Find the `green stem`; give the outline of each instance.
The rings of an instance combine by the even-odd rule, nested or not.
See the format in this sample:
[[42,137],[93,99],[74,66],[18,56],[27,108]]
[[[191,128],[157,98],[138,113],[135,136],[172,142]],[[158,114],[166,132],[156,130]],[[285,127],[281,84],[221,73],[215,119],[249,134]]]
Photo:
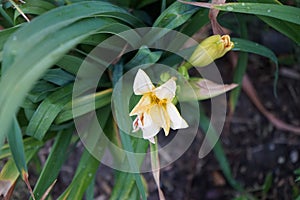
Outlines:
[[192,66],[190,63],[186,62],[178,68],[178,72],[185,78],[188,80],[189,80],[188,68],[189,70]]

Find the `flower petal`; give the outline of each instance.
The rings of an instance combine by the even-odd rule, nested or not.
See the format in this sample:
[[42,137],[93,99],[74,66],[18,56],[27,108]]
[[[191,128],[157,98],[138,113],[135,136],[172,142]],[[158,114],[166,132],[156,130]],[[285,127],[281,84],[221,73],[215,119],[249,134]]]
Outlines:
[[172,78],[166,82],[162,85],[157,88],[153,90],[154,93],[160,100],[165,99],[172,100],[174,98],[176,90],[176,83],[174,79],[175,78]]
[[167,107],[166,105],[168,115],[170,116],[171,125],[170,125],[173,130],[178,129],[187,128],[188,126],[187,122],[183,119],[177,109],[174,104],[170,103],[167,103]]
[[143,71],[144,70],[139,69],[136,75],[133,86],[134,93],[137,95],[142,95],[142,94],[150,92],[155,88],[147,74]]
[[167,112],[165,108],[163,106],[157,105],[155,105],[151,108],[150,113],[151,117],[153,122],[154,123],[163,128],[166,136],[169,134],[170,126],[170,117]]
[[133,131],[131,132],[136,132],[140,129],[139,122],[140,124],[139,120],[140,122],[140,118],[138,115],[133,122],[132,127],[133,125]]
[[155,123],[149,114],[145,113],[144,116],[144,120],[143,118],[144,124],[141,128],[143,133],[143,138],[146,139],[150,139],[154,137],[156,135],[157,135],[161,128],[159,124]]
[[149,95],[143,95],[139,102],[138,103],[132,110],[129,115],[130,116],[136,115],[140,114],[144,112],[151,107],[151,99]]

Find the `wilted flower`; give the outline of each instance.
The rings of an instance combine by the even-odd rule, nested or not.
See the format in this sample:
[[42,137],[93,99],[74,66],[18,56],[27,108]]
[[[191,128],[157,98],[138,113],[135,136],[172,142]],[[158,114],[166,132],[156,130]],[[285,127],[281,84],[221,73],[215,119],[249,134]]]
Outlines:
[[180,129],[189,127],[184,119],[183,119],[175,106],[172,101],[175,96],[176,88],[176,83],[173,77],[160,86],[156,88],[152,83],[150,79],[147,75],[143,70],[139,69],[135,78],[133,86],[134,93],[137,95],[143,95],[139,102],[133,109],[129,115],[131,116],[136,115],[137,116],[133,123],[133,127],[134,131],[141,129],[143,133],[143,138],[148,140],[154,144],[154,137],[163,127],[166,137],[169,133],[170,128],[175,129]]
[[[191,78],[187,83],[182,85],[180,91],[178,98],[182,101],[202,100],[209,99],[224,93],[237,87],[238,85],[233,83],[231,84],[219,84],[203,78]],[[192,88],[193,92],[190,91],[190,88]]]
[[200,67],[205,66],[211,63],[216,59],[221,57],[227,52],[233,48],[234,46],[233,42],[230,41],[230,36],[228,35],[224,35],[222,36],[218,35],[214,35],[207,38],[200,43],[188,61],[194,66]]

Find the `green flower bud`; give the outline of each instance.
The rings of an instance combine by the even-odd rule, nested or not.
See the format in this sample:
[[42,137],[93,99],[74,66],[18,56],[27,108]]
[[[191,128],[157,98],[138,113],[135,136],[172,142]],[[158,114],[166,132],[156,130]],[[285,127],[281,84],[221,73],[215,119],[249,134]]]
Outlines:
[[194,66],[198,67],[202,67],[207,65],[211,63],[216,59],[221,57],[235,46],[230,40],[230,36],[228,35],[224,35],[222,36],[218,35],[214,35],[207,38],[200,43],[188,61]]

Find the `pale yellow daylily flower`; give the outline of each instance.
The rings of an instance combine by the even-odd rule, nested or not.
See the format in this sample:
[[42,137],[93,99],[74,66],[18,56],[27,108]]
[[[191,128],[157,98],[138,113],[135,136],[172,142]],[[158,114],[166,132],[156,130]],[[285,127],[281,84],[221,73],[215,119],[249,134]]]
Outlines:
[[194,66],[200,67],[205,66],[211,63],[216,59],[222,57],[227,52],[233,48],[234,46],[233,42],[230,41],[230,36],[228,35],[224,35],[222,36],[218,35],[214,35],[207,38],[200,43],[188,61]]
[[152,83],[150,79],[147,75],[143,70],[139,69],[135,78],[133,86],[134,93],[137,95],[143,95],[138,103],[129,114],[131,116],[137,115],[137,116],[133,123],[133,131],[142,130],[144,139],[148,139],[150,142],[154,143],[154,135],[155,137],[162,127],[166,136],[169,134],[170,128],[175,129],[180,129],[189,127],[184,119],[183,119],[175,106],[172,101],[175,96],[176,88],[176,83],[173,77],[160,86],[156,88]]

